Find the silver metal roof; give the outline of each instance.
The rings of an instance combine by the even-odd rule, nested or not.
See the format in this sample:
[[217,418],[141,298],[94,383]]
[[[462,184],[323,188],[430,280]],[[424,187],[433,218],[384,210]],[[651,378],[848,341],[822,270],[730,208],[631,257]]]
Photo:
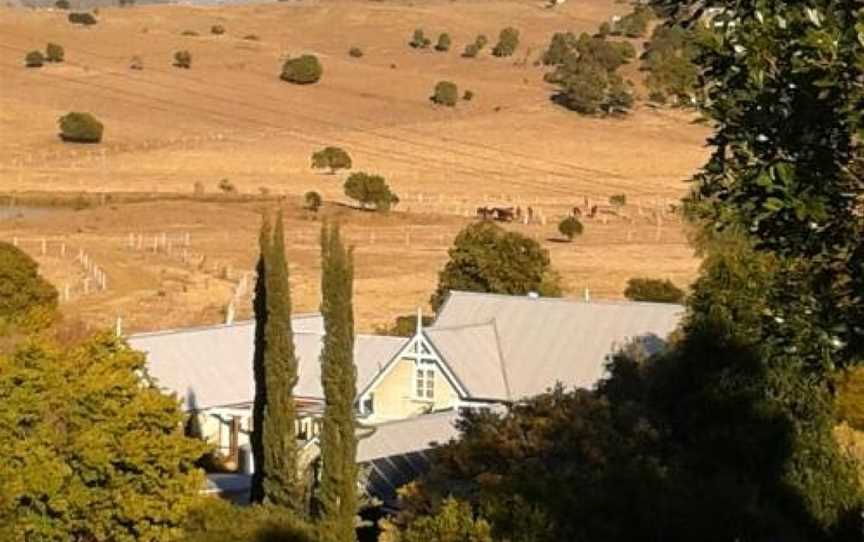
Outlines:
[[510,399],[509,388],[501,357],[494,323],[490,321],[484,324],[450,327],[437,327],[427,328],[424,332],[440,355],[450,367],[471,396],[489,399],[506,400]]

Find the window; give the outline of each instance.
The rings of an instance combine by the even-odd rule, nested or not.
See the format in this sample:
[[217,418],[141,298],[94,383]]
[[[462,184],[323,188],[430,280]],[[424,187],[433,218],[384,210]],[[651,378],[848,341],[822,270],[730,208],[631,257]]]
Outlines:
[[435,371],[430,367],[425,367],[421,366],[416,369],[416,377],[415,394],[418,399],[434,399],[434,393]]

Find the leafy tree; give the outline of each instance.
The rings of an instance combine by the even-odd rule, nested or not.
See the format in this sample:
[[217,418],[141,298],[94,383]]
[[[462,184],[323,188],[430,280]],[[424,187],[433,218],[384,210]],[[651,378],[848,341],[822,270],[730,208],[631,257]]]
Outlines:
[[626,194],[617,194],[610,196],[609,201],[610,205],[613,205],[617,207],[622,207],[627,204],[627,199]]
[[308,191],[304,196],[305,208],[313,212],[317,212],[323,204],[323,200],[321,196],[318,192],[312,191]]
[[399,201],[397,196],[391,191],[385,180],[382,176],[369,174],[362,172],[357,172],[349,176],[344,185],[345,194],[349,197],[359,202],[363,208],[371,204],[376,210],[383,211],[387,211]]
[[433,310],[438,310],[450,290],[525,295],[533,291],[545,296],[560,296],[558,278],[551,268],[548,252],[535,241],[516,232],[510,232],[493,223],[484,221],[469,225],[458,234],[449,253],[449,259],[439,274],[439,283],[430,301]]
[[252,419],[253,427],[249,438],[253,459],[254,470],[251,478],[250,499],[252,503],[264,502],[265,450],[263,437],[265,412],[267,405],[267,381],[266,360],[267,344],[266,335],[269,312],[267,299],[268,295],[267,278],[269,265],[267,260],[271,253],[272,229],[267,214],[262,217],[262,223],[259,235],[259,255],[256,267],[256,280],[253,307],[255,320],[253,362],[254,395],[252,409]]
[[221,499],[206,498],[199,501],[191,510],[184,524],[183,542],[316,542],[318,539],[312,527],[283,508],[265,505],[239,506]]
[[60,138],[64,141],[71,142],[94,143],[100,142],[103,136],[104,127],[102,123],[91,114],[84,112],[71,112],[57,119],[60,129]]
[[352,57],[356,58],[360,58],[364,56],[363,50],[358,47],[354,46],[349,49],[349,55]]
[[[417,315],[403,315],[395,318],[393,324],[389,326],[381,326],[376,329],[376,333],[382,335],[410,337],[416,333]],[[422,322],[424,326],[431,325],[434,321],[433,317],[423,315]]]
[[480,50],[476,43],[470,43],[466,45],[466,46],[462,54],[463,57],[468,58],[473,58],[477,56]]
[[25,66],[29,68],[38,68],[43,66],[45,61],[44,54],[40,51],[34,51],[36,50],[28,52],[25,56]]
[[53,43],[48,43],[46,47],[46,52],[45,59],[49,62],[63,62],[65,52],[63,47],[57,44]]
[[441,81],[436,84],[433,94],[430,99],[436,104],[448,106],[455,106],[459,99],[458,88],[455,83],[448,81]]
[[178,68],[189,69],[191,68],[192,57],[190,52],[185,50],[176,51],[174,55],[174,66]]
[[679,303],[683,301],[684,297],[684,291],[677,287],[668,279],[663,280],[646,278],[632,278],[628,280],[624,295],[629,299],[635,301],[666,303]]
[[633,98],[627,85],[618,74],[609,72],[598,64],[580,59],[561,66],[553,79],[560,87],[560,92],[555,98],[557,102],[568,108],[587,115],[610,114],[626,112],[633,106]]
[[519,32],[516,28],[508,27],[500,31],[498,43],[493,47],[492,54],[497,57],[507,57],[512,55],[518,46],[519,42]]
[[356,392],[356,368],[353,361],[354,327],[353,306],[353,254],[343,245],[339,227],[324,225],[321,236],[322,258],[322,297],[321,312],[324,318],[325,335],[321,358],[321,376],[325,399],[325,405],[320,434],[321,462],[320,486],[317,493],[320,510],[320,534],[322,542],[350,542],[355,540],[355,517],[357,510],[357,480],[356,449],[354,404]]
[[559,232],[566,237],[568,241],[572,241],[574,237],[582,234],[584,228],[581,222],[575,216],[569,216],[561,220],[561,221],[558,225]]
[[96,18],[90,13],[84,12],[73,12],[68,15],[68,21],[73,24],[81,24],[86,26],[95,25],[97,22]]
[[647,32],[648,26],[653,16],[653,12],[650,7],[643,5],[637,5],[633,12],[624,16],[617,21],[612,29],[612,35],[624,35],[631,38],[638,38],[643,36]]
[[474,43],[478,46],[478,50],[481,50],[488,44],[488,40],[487,36],[483,34],[479,34],[475,39]]
[[599,26],[597,36],[603,38],[604,38],[611,34],[612,30],[611,26],[609,22],[604,22]]
[[284,64],[280,78],[285,81],[297,84],[313,84],[320,80],[323,72],[323,68],[317,57],[313,55],[305,54],[296,58],[288,59]]
[[570,32],[556,32],[552,37],[548,48],[544,53],[542,57],[542,61],[544,65],[558,65],[563,63],[574,54],[576,46],[576,37]]
[[437,42],[435,46],[435,50],[441,52],[445,52],[449,50],[451,46],[451,39],[448,33],[445,33],[440,34]]
[[56,8],[62,10],[66,10],[70,9],[71,6],[69,0],[56,0],[55,4],[54,4]]
[[202,442],[185,437],[182,430],[184,416],[175,397],[166,396],[140,375],[146,374],[144,355],[133,351],[116,338],[107,334],[91,337],[78,346],[58,346],[33,340],[23,343],[12,355],[0,356],[0,400],[3,404],[0,427],[0,517],[4,518],[0,538],[15,540],[105,540],[155,542],[177,539],[182,533],[181,524],[203,485],[203,476],[193,463],[205,451]]
[[27,254],[10,243],[0,242],[0,322],[23,323],[28,321],[35,313],[52,314],[56,311],[58,296],[57,289],[38,274],[38,264]]
[[427,542],[431,541],[442,542],[492,542],[491,529],[488,523],[482,518],[476,518],[469,503],[459,501],[449,496],[442,503],[436,514],[418,518],[399,538],[400,542]]
[[329,169],[331,174],[335,174],[338,169],[351,169],[352,165],[352,161],[350,155],[342,148],[330,146],[314,153],[311,158],[312,168],[317,169]]
[[474,96],[474,92],[470,90],[466,90],[463,94],[462,99],[464,101],[470,101],[472,100]]
[[413,48],[417,48],[421,49],[426,48],[431,44],[431,40],[425,36],[424,31],[419,28],[415,29],[411,40],[408,44]]
[[649,73],[645,80],[650,92],[656,96],[655,101],[665,102],[669,98],[679,105],[694,105],[696,88],[698,80],[698,69],[695,63],[697,52],[696,40],[707,39],[710,31],[702,23],[687,29],[678,24],[656,26],[643,58],[643,66]]
[[217,24],[211,26],[211,33],[215,35],[221,35],[225,33],[225,27],[221,25]]

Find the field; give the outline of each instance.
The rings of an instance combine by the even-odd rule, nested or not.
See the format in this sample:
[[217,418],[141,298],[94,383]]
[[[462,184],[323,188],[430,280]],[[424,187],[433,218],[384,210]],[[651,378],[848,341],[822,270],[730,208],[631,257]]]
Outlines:
[[[698,265],[679,220],[668,207],[688,189],[683,181],[704,162],[706,130],[687,113],[639,107],[625,119],[584,118],[550,103],[551,87],[543,82],[544,68],[533,64],[554,31],[588,31],[629,8],[612,0],[585,0],[547,9],[540,3],[491,1],[367,2],[339,0],[208,7],[170,5],[100,9],[98,25],[87,28],[68,24],[60,10],[0,9],[0,192],[23,199],[30,193],[68,197],[81,192],[103,193],[87,208],[57,210],[0,221],[0,239],[14,239],[42,263],[45,274],[62,290],[65,312],[97,325],[109,325],[122,315],[126,329],[150,329],[220,321],[232,301],[238,317],[249,316],[247,274],[254,265],[260,210],[280,205],[285,209],[296,309],[316,310],[318,301],[317,219],[301,209],[302,193],[319,190],[328,202],[322,214],[342,221],[357,253],[356,310],[359,328],[367,330],[426,304],[455,233],[471,220],[476,206],[503,203],[535,211],[536,224],[509,225],[545,244],[570,296],[620,298],[627,279],[634,276],[669,278],[681,286],[693,279]],[[343,175],[326,175],[309,169],[309,155],[325,145],[341,145],[352,154],[356,169],[383,174],[402,200],[395,212],[380,216],[350,208],[341,191]],[[586,233],[571,244],[559,242],[555,224],[573,208],[604,204],[612,194],[627,194],[628,204],[621,213],[586,220]],[[91,111],[107,125],[104,142],[96,146],[62,143],[57,136],[56,118],[69,111]],[[500,29],[510,24],[521,31],[521,44],[514,58],[497,59],[485,53],[473,60],[459,57],[464,45],[482,32],[494,42]],[[294,86],[277,79],[282,59],[305,52],[315,52],[324,64],[324,78],[316,85]],[[436,81],[447,79],[476,94],[453,109],[432,106],[428,98]],[[23,55],[51,41],[65,45],[67,62],[25,70]],[[417,26],[433,39],[446,30],[455,44],[449,53],[413,50],[406,44]],[[106,274],[107,289],[98,290],[97,277],[77,260],[81,251]],[[191,70],[171,67],[173,52],[182,48],[192,52]],[[217,193],[219,180],[228,178],[241,194],[231,197]],[[626,67],[640,92],[638,65]],[[144,70],[129,70],[133,55],[142,59]],[[365,50],[359,60],[346,54],[353,45]],[[224,36],[209,33],[214,23],[226,27]],[[192,197],[194,183],[202,184],[207,194]]]

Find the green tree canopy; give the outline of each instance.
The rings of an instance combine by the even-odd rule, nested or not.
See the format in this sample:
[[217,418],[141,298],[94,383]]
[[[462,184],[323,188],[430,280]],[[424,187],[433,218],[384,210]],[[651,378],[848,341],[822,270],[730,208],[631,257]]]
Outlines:
[[624,294],[629,300],[637,301],[667,303],[679,303],[683,301],[685,295],[684,291],[677,287],[669,279],[632,278],[628,280]]
[[305,54],[298,57],[286,60],[283,66],[280,78],[285,81],[297,84],[312,84],[319,81],[323,72],[323,68],[316,55]]
[[370,174],[363,172],[357,172],[350,175],[344,185],[345,194],[349,197],[359,202],[364,209],[368,205],[372,205],[376,210],[383,211],[387,211],[399,201],[397,196],[391,191],[385,180],[382,176]]
[[430,99],[436,104],[448,106],[455,106],[459,99],[458,88],[455,83],[448,81],[440,81],[435,86],[433,94]]
[[435,50],[441,52],[445,52],[449,50],[452,42],[449,34],[445,33],[440,34],[437,42],[435,46]]
[[26,53],[24,61],[26,67],[31,68],[38,68],[44,66],[45,58],[42,52],[34,50]]
[[569,216],[559,221],[558,228],[559,232],[566,237],[568,241],[572,241],[574,237],[582,234],[584,228],[581,222],[575,216]]
[[13,323],[22,323],[28,320],[35,312],[54,313],[57,307],[58,293],[56,288],[38,274],[38,264],[27,254],[10,243],[0,242],[0,321],[7,321]]
[[46,52],[45,57],[48,62],[63,62],[65,53],[64,49],[61,45],[54,43],[48,43],[46,47]]
[[552,270],[548,252],[535,241],[516,232],[510,232],[493,223],[484,221],[469,225],[458,234],[452,248],[448,251],[449,259],[440,273],[438,286],[430,301],[434,310],[438,310],[450,290],[454,290],[522,295],[535,292],[545,296],[557,296],[561,294],[557,276]]
[[498,43],[494,47],[492,51],[492,55],[499,57],[507,57],[512,55],[518,47],[519,41],[519,31],[512,27],[508,27],[500,31]]
[[343,149],[339,147],[329,146],[312,154],[311,161],[312,168],[317,169],[328,169],[332,175],[338,170],[343,169],[351,169],[352,165],[352,160],[349,154]]
[[90,113],[84,112],[71,112],[58,119],[60,130],[60,137],[63,141],[85,143],[97,143],[101,141],[104,133],[104,126],[95,116]]

